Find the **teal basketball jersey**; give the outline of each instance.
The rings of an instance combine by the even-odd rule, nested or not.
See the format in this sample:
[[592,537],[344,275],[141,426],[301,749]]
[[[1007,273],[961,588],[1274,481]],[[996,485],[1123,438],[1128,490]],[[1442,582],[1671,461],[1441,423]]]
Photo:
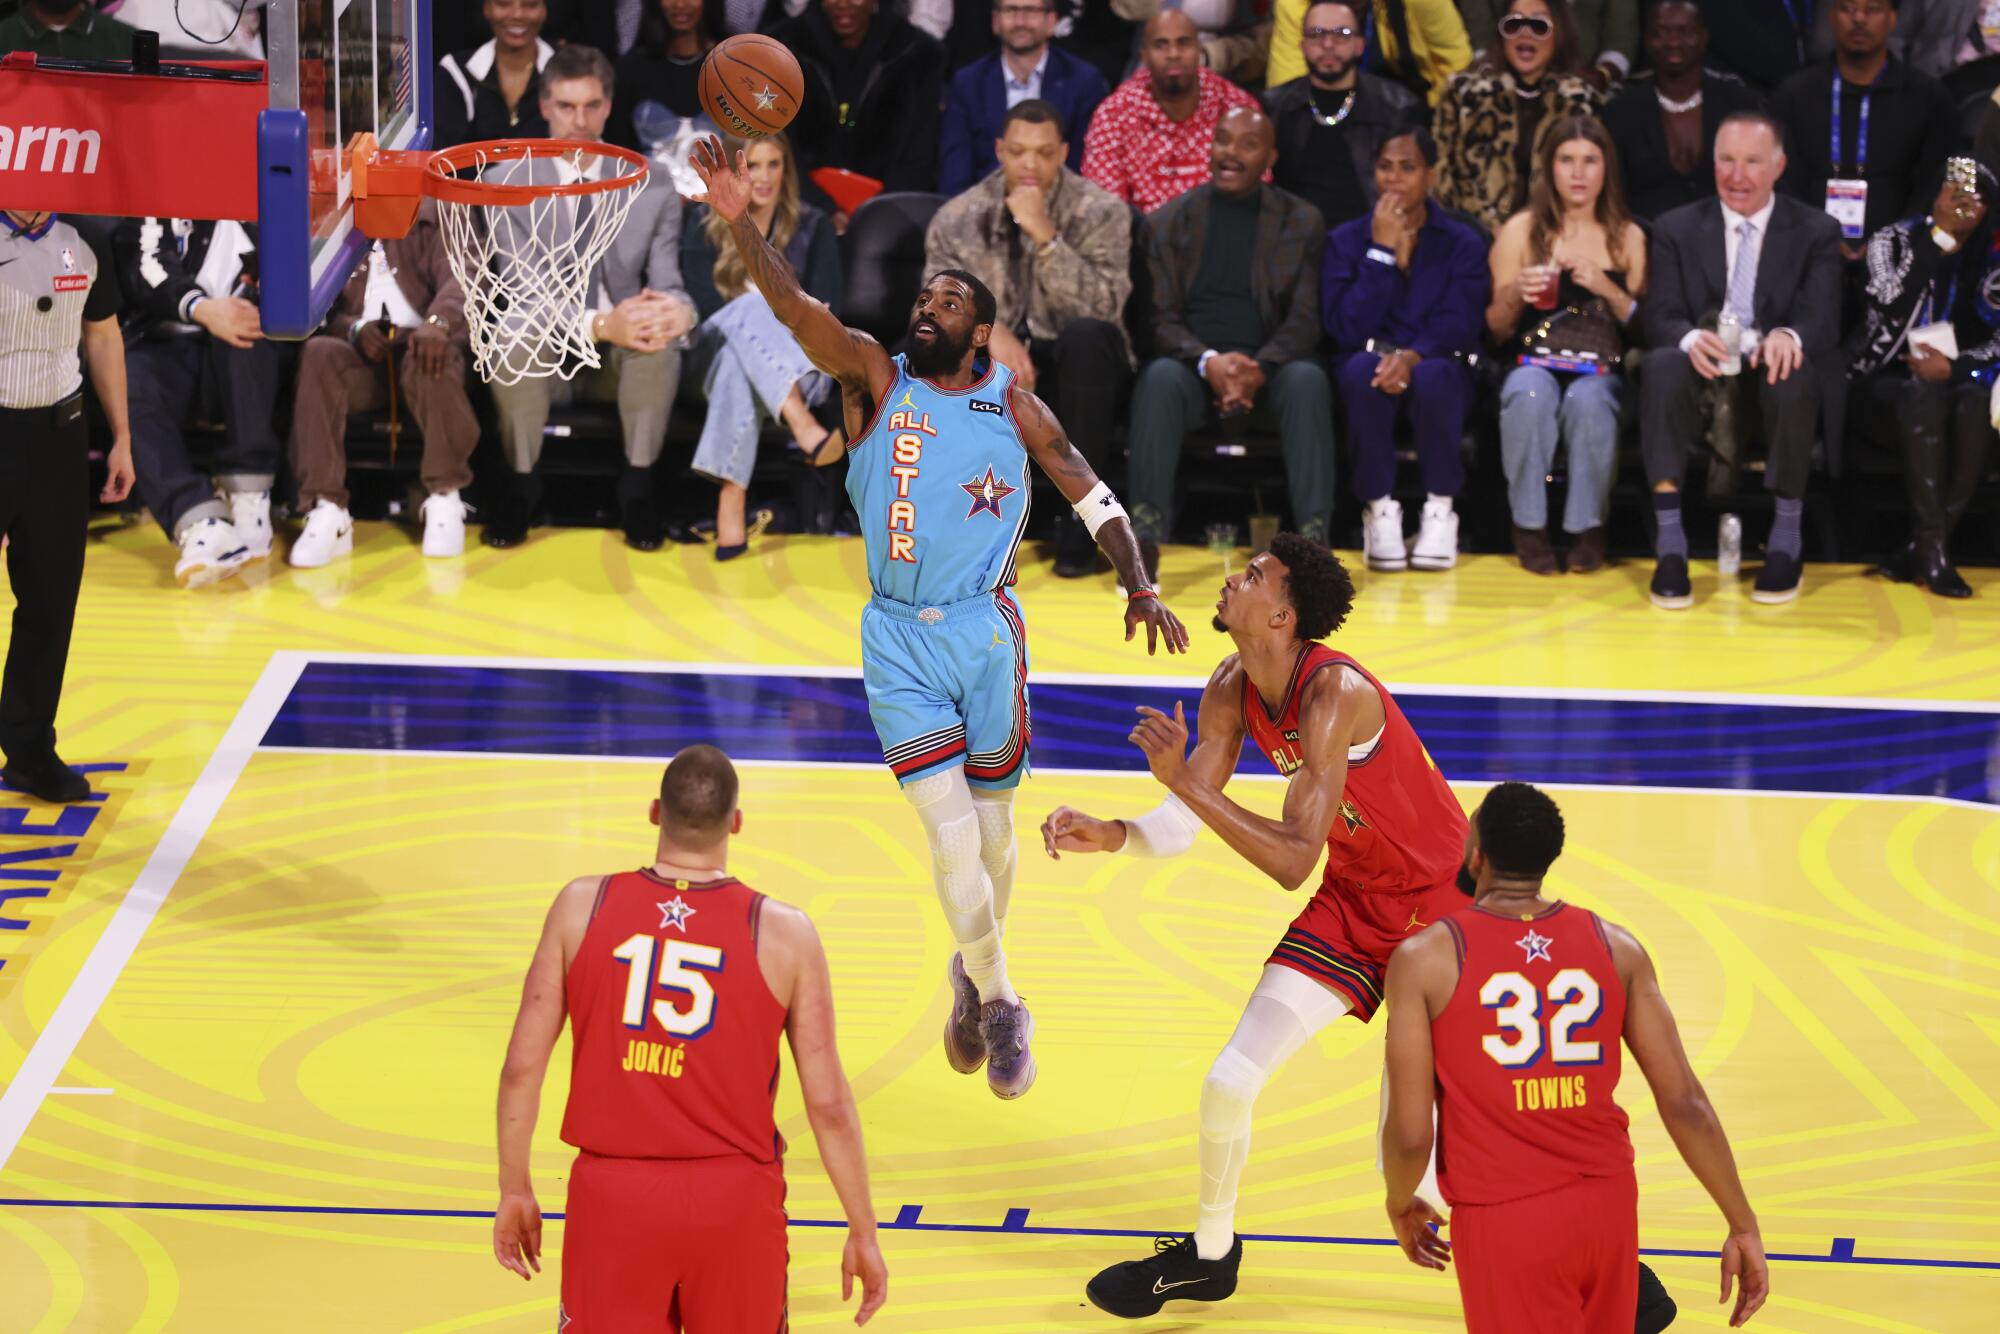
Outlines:
[[963,389],[944,389],[910,372],[902,355],[895,357],[896,376],[865,433],[851,446],[847,490],[861,522],[873,590],[878,596],[913,606],[942,606],[987,594],[1016,582],[1015,557],[1030,510],[1030,460],[1007,401],[1013,372],[991,360],[984,378]]

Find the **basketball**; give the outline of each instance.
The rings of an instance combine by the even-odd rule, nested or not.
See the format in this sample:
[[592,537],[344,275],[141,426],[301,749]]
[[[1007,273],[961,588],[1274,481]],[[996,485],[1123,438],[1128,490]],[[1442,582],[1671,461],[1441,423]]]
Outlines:
[[727,37],[710,51],[701,68],[698,95],[714,120],[726,132],[747,138],[775,133],[785,128],[796,115],[803,89],[802,73],[796,57],[780,42],[765,35],[745,34]]

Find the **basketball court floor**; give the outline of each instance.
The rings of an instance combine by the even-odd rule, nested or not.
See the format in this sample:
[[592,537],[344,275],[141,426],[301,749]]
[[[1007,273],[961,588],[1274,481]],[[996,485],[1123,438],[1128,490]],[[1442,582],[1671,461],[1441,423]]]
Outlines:
[[[1271,945],[1298,906],[1207,835],[1180,861],[1042,856],[1034,826],[1058,803],[1113,815],[1150,809],[1159,792],[1124,735],[1133,702],[1193,701],[1226,641],[1206,627],[1221,560],[1194,548],[1170,551],[1163,590],[1194,631],[1192,659],[1151,659],[1124,642],[1109,578],[1064,584],[1030,560],[1021,585],[1034,662],[1035,768],[1016,809],[1023,850],[1009,933],[1013,978],[1036,1012],[1039,1084],[1017,1104],[949,1071],[939,1048],[949,947],[912,817],[876,758],[857,679],[860,543],[778,538],[726,567],[697,547],[640,557],[603,532],[542,532],[524,549],[425,562],[408,535],[365,524],[352,562],[304,573],[275,564],[193,595],[172,586],[171,549],[151,528],[106,529],[94,539],[62,726],[66,757],[95,767],[102,801],[61,811],[0,791],[0,1320],[6,1331],[547,1331],[555,1326],[561,1222],[549,1223],[547,1271],[527,1286],[492,1261],[493,1093],[521,976],[549,897],[573,875],[638,867],[651,852],[646,810],[662,758],[692,740],[717,740],[743,762],[746,823],[732,870],[813,913],[832,956],[843,1054],[863,1111],[892,1291],[872,1330],[1037,1332],[1114,1328],[1082,1295],[1092,1272],[1192,1223],[1197,1091]],[[1572,831],[1555,892],[1630,925],[1654,954],[1692,1055],[1730,1131],[1775,1261],[1766,1332],[1991,1330],[2000,1274],[2000,573],[1968,570],[1980,596],[1953,606],[1846,568],[1811,567],[1802,601],[1772,610],[1698,569],[1699,607],[1671,617],[1646,606],[1642,565],[1550,582],[1481,556],[1448,575],[1370,576],[1339,643],[1391,682],[1467,806],[1503,776],[1556,784]],[[1453,1282],[1409,1266],[1389,1244],[1373,1157],[1381,1028],[1342,1021],[1298,1057],[1260,1101],[1239,1224],[1251,1237],[1238,1296],[1219,1307],[1173,1303],[1156,1330],[1361,1331],[1458,1329]],[[1682,1305],[1681,1329],[1714,1328],[1719,1218],[1675,1156],[1634,1070],[1621,1087],[1639,1153],[1642,1246]],[[778,1109],[789,1140],[792,1327],[839,1329],[839,1219],[787,1070]],[[560,1213],[568,1155],[557,1139],[567,1048],[551,1069],[535,1163],[544,1210]],[[1245,764],[1246,799],[1275,810],[1281,788]]]

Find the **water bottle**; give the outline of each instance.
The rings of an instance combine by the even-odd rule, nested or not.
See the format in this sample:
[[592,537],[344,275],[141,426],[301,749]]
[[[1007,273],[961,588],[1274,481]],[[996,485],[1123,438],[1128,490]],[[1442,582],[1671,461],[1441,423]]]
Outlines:
[[1739,516],[1733,513],[1725,513],[1720,517],[1717,548],[1717,572],[1724,577],[1734,577],[1740,572],[1741,563],[1742,524]]
[[1716,334],[1726,347],[1720,369],[1722,375],[1733,376],[1740,374],[1742,364],[1741,353],[1742,330],[1739,318],[1733,310],[1725,308],[1718,316]]

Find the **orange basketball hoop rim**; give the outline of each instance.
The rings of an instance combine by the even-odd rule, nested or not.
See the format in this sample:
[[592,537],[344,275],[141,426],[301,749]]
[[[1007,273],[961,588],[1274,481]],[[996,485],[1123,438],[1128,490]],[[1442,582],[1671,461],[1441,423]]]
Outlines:
[[[371,134],[356,134],[347,151],[356,227],[371,239],[388,239],[408,235],[423,197],[469,206],[521,206],[549,197],[594,195],[630,188],[645,180],[649,170],[646,158],[637,152],[601,142],[575,139],[512,139],[480,141],[432,151],[380,150]],[[539,183],[490,180],[467,174],[496,165],[539,158],[575,160],[580,155],[594,155],[624,168],[601,177]]]

